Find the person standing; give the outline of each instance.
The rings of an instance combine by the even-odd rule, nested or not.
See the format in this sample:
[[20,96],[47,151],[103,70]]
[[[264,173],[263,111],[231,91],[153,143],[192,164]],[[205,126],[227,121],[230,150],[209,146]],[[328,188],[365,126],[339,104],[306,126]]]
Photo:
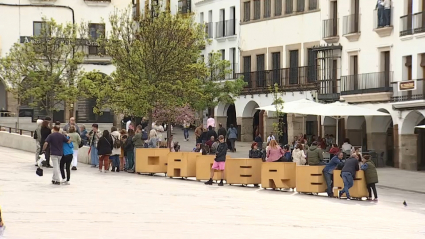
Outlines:
[[373,190],[374,197],[374,201],[378,200],[377,190],[376,189],[376,185],[374,184],[378,183],[378,175],[375,164],[371,161],[370,162],[370,157],[369,155],[365,155],[362,159],[363,165],[362,163],[361,170],[363,170],[365,174],[365,178],[369,195],[368,200],[372,200],[372,192]]
[[342,194],[345,193],[348,201],[349,200],[351,199],[350,195],[349,190],[353,185],[356,172],[357,171],[359,171],[359,166],[357,156],[356,154],[352,154],[350,158],[349,158],[345,161],[344,166],[341,171],[341,179],[342,177],[344,183],[344,187],[339,193],[339,198],[341,198]]
[[120,158],[119,156],[120,162],[120,171],[122,171],[124,170],[125,160],[125,143],[128,136],[127,135],[127,131],[126,133],[125,129],[121,129],[120,133],[121,149]]
[[133,138],[135,134],[134,131],[135,130],[129,129],[128,133],[128,137],[125,144],[126,165],[126,171],[130,173],[134,173],[134,146],[132,138]]
[[257,146],[259,149],[263,149],[263,140],[261,136],[261,133],[260,133],[255,137],[254,142],[258,143],[257,144]]
[[198,126],[195,130],[196,142],[197,143],[202,143],[202,139],[201,136],[203,132],[203,125]]
[[88,133],[86,129],[85,125],[81,125],[80,128],[80,136],[83,143],[83,145],[89,145],[89,140],[87,135]]
[[207,127],[209,130],[210,125],[215,132],[215,119],[207,114],[206,116],[208,117],[207,122]]
[[81,143],[81,138],[78,132],[76,132],[76,128],[74,126],[70,126],[68,129],[68,135],[73,145],[73,149],[72,164],[72,170],[77,170],[78,158],[78,154],[79,146]]
[[41,141],[41,125],[43,121],[44,120],[38,119],[37,122],[37,127],[34,133],[34,139],[36,140],[36,144],[35,161],[35,166],[38,166],[37,162],[39,159],[39,158],[41,151],[41,146],[42,148]]
[[[63,155],[60,161],[60,171],[62,178],[62,183],[66,185],[70,185],[69,184],[71,173],[70,167],[73,160],[73,153],[74,146],[72,140],[70,143],[66,142],[63,143]],[[69,129],[70,131],[72,127],[73,129],[75,132],[75,128],[72,125],[71,128]],[[63,169],[66,169],[66,182],[65,179],[65,170]],[[69,135],[67,138],[70,139]]]
[[[43,149],[43,147],[47,138],[52,132],[52,131],[49,127],[49,123],[50,123],[48,119],[51,119],[47,117],[46,118],[42,123],[40,131],[41,135],[40,146],[41,144],[40,148]],[[48,145],[45,151],[45,157],[46,161],[43,162],[43,166],[48,168],[52,168],[52,166],[50,164],[50,146]]]
[[75,124],[75,119],[76,118],[72,117],[69,119],[69,123],[67,124],[63,127],[63,131],[68,132],[71,126],[73,126],[74,127],[76,132],[79,134],[80,134],[80,129],[76,123]]
[[275,140],[275,135],[274,137],[273,132],[271,132],[269,136],[267,138],[267,143],[270,143],[271,140]]
[[342,161],[341,161],[343,158],[343,154],[344,153],[340,152],[336,154],[324,168],[323,171],[322,170],[327,186],[327,191],[328,197],[333,197],[333,172]]
[[185,141],[189,141],[189,135],[190,123],[188,123],[185,119],[183,123],[184,139]]
[[217,134],[219,136],[221,135],[226,138],[227,134],[227,130],[223,127],[221,123],[220,122],[219,127]]
[[119,172],[120,170],[120,163],[119,156],[121,152],[121,145],[120,134],[115,126],[111,128],[111,133],[113,144],[112,154],[111,154],[110,158],[112,161],[112,172]]
[[207,141],[210,140],[213,135],[214,139],[218,139],[218,136],[215,130],[214,131],[212,126],[209,126],[207,134]]
[[[99,157],[99,171],[105,173],[110,170],[109,169],[109,157],[112,153],[113,145],[113,141],[108,130],[104,130],[102,134],[102,138],[101,136],[97,144],[97,148]],[[104,167],[103,171],[102,167]]]
[[238,133],[237,129],[232,125],[234,124],[231,124],[230,127],[227,132],[227,136],[229,140],[231,147],[231,151],[234,152],[236,151],[235,144],[235,142],[237,138]]
[[[63,135],[64,134],[59,133],[60,129],[59,128],[55,126],[53,129],[53,133],[48,136],[45,141],[43,147],[43,152],[50,149],[51,160],[53,165],[53,170],[52,183],[56,185],[60,185],[60,180],[61,182],[60,175],[59,162],[63,155],[63,143],[68,142],[68,143],[72,142]],[[50,146],[49,148],[47,147]]]
[[384,10],[383,17],[383,26],[388,27],[390,26],[391,22],[391,0],[383,0],[383,6]]
[[99,140],[101,136],[101,134],[98,129],[98,124],[93,124],[92,127],[92,129],[89,134],[88,139],[89,137],[90,151],[91,163],[93,168],[96,168],[99,163],[99,159],[97,145]]
[[227,151],[227,145],[224,141],[224,137],[223,136],[219,136],[219,141],[220,143],[217,148],[216,157],[215,157],[213,165],[211,169],[210,179],[204,184],[208,185],[212,185],[213,183],[214,171],[217,170],[221,171],[221,178],[220,182],[217,186],[224,186],[223,181],[224,177],[225,163]]
[[136,127],[136,133],[133,138],[132,136],[132,141],[134,145],[134,147],[139,148],[143,148],[145,143],[146,142],[144,141],[148,139],[144,136],[142,127],[140,125]]

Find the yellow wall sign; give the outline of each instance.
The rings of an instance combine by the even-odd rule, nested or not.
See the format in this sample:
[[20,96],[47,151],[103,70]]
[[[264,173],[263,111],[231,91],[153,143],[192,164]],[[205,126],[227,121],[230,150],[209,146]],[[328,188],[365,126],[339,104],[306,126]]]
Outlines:
[[416,88],[416,81],[412,80],[410,81],[405,81],[399,82],[398,81],[399,91],[406,91],[415,90]]

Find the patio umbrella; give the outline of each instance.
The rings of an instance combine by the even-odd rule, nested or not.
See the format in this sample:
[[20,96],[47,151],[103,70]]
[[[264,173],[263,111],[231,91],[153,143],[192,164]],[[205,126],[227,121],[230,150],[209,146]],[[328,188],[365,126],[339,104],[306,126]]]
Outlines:
[[[299,114],[308,114],[313,115],[326,116],[338,119],[341,117],[348,116],[388,116],[389,114],[361,107],[355,105],[351,105],[346,103],[337,101],[333,103],[327,104],[320,104],[314,107],[299,108]],[[336,122],[336,139],[338,143],[338,120]]]

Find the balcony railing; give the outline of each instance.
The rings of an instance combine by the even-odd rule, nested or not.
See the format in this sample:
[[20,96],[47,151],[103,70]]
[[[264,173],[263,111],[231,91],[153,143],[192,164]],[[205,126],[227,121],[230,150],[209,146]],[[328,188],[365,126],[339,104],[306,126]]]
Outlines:
[[338,22],[338,18],[334,18],[336,19],[331,19],[323,20],[323,38],[336,37],[338,36],[338,26],[339,26]]
[[360,15],[356,14],[351,14],[353,15],[344,16],[343,19],[343,35],[358,33],[360,32]]
[[236,75],[239,69],[238,67],[240,66],[236,63],[231,63],[230,68],[231,72],[230,73],[226,75],[226,79],[236,79]]
[[425,32],[425,12],[418,12],[420,13],[415,13],[413,17],[414,19],[414,33],[420,33]]
[[229,19],[231,20],[221,21],[216,23],[216,38],[220,38],[223,37],[232,36],[236,35],[236,20],[234,19]]
[[207,37],[208,38],[213,38],[213,22],[207,22],[209,23],[205,23],[205,29]]
[[393,72],[378,72],[374,73],[368,73],[355,75],[341,76],[341,95],[364,94],[370,93],[391,92],[393,87],[389,84],[391,83],[393,78]]
[[318,98],[319,100],[328,101],[338,101],[340,97],[340,80],[338,79],[336,80],[322,80],[318,81],[319,87],[319,91]]
[[375,29],[380,28],[393,26],[393,9],[392,7],[389,11],[385,11],[385,9],[375,9],[373,14],[374,18],[373,27]]
[[407,15],[400,17],[400,36],[412,35],[413,33],[413,15]]
[[397,82],[393,82],[393,94],[392,101],[397,102],[407,101],[416,100],[421,100],[425,99],[425,96],[424,79],[419,79],[415,81],[416,86],[416,90],[406,91],[399,91],[398,87]]
[[251,92],[255,91],[267,93],[268,87],[278,84],[277,85],[289,90],[294,90],[306,88],[312,89],[316,87],[316,75],[314,75],[315,67],[305,66],[303,67],[285,68],[279,69],[260,71],[240,73],[237,73],[235,77],[244,76],[244,81],[247,82],[247,86],[245,88]]

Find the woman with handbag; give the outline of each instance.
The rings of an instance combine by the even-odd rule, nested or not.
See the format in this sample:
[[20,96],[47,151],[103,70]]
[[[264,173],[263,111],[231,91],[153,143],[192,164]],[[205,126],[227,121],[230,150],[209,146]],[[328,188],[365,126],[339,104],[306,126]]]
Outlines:
[[272,139],[269,143],[269,145],[266,152],[267,158],[266,162],[284,162],[283,158],[285,154],[284,150],[277,144],[276,140]]
[[104,165],[104,169],[103,172],[106,173],[109,169],[109,157],[112,153],[113,145],[113,141],[108,130],[104,130],[102,135],[103,136],[99,138],[98,144],[97,142],[97,147],[99,158],[99,171],[102,172],[102,168]]

